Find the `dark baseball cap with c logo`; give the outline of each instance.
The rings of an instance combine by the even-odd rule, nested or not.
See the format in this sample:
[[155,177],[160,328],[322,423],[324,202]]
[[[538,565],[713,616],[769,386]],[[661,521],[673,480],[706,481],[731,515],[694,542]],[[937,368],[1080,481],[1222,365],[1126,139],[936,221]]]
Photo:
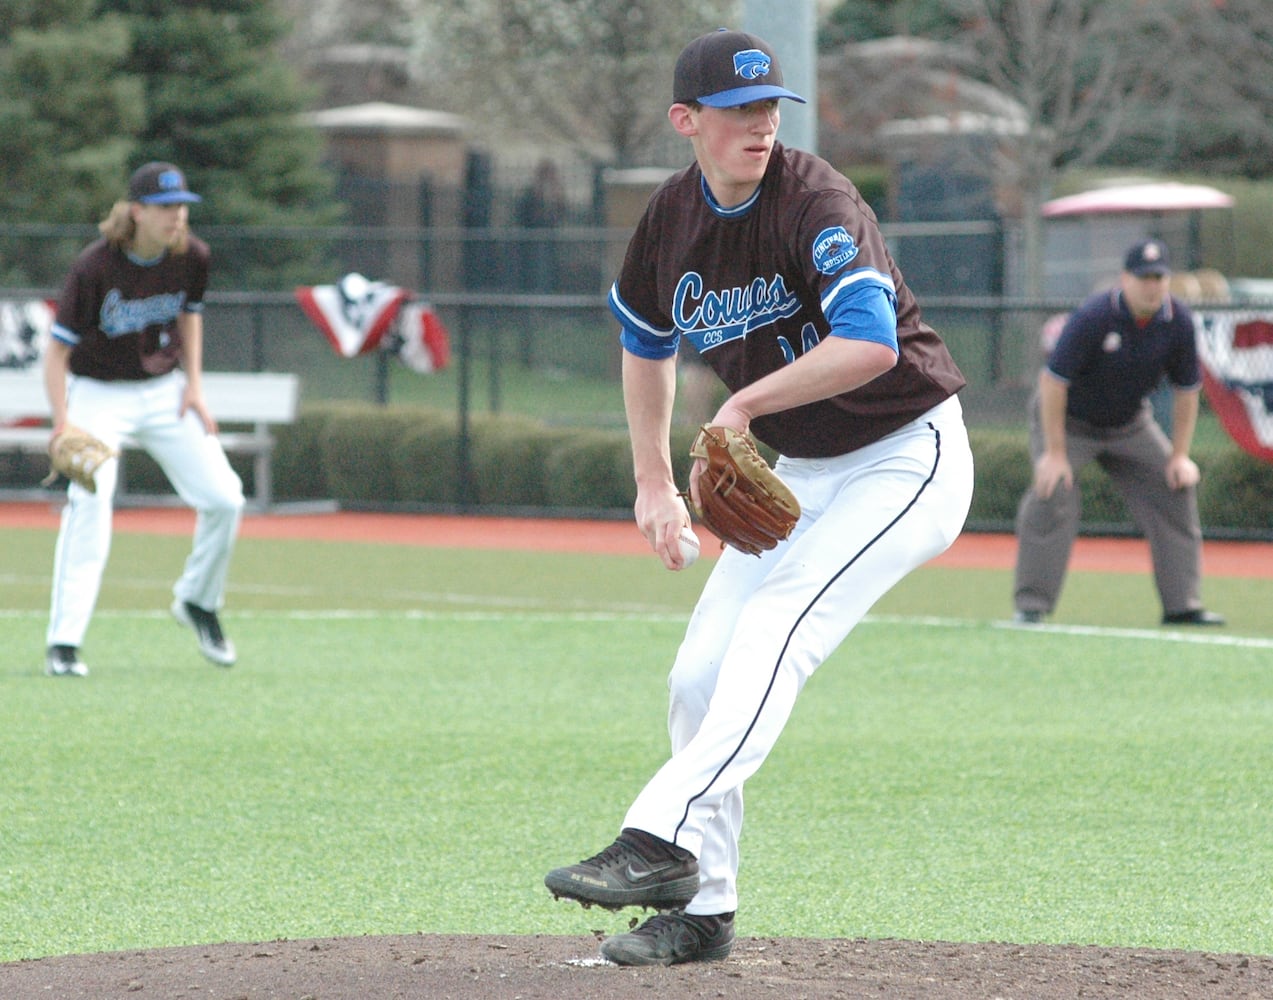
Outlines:
[[673,103],[696,103],[717,108],[736,107],[762,100],[785,98],[805,104],[804,98],[783,87],[782,73],[776,57],[768,44],[751,33],[722,29],[697,37],[685,47],[678,58],[674,72]]
[[128,190],[128,200],[145,204],[157,204],[161,205],[200,202],[202,197],[189,191],[185,177],[181,170],[173,164],[165,162],[150,162],[137,169],[130,178]]

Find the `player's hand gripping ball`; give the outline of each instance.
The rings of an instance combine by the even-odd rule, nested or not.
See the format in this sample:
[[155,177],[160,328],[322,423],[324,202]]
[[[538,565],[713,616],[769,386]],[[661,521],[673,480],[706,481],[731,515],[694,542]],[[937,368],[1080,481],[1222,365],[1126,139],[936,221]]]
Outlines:
[[700,553],[700,546],[697,536],[689,526],[683,526],[679,538],[679,551],[682,562],[682,569],[687,569],[695,563]]

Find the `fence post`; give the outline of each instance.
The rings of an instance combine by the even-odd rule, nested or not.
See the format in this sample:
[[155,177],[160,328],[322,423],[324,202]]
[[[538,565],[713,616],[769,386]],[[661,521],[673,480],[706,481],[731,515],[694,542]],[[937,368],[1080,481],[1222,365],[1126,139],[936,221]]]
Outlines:
[[252,337],[251,345],[252,365],[252,370],[259,372],[265,370],[264,336],[261,303],[252,303],[250,310]]
[[471,445],[470,436],[470,392],[472,349],[471,344],[471,307],[462,305],[458,308],[459,318],[457,331],[458,347],[457,393],[458,401],[457,423],[458,427],[456,463],[457,483],[457,498],[461,507],[466,508],[476,504],[472,482]]
[[374,374],[374,397],[377,403],[382,407],[387,405],[389,400],[388,352],[384,350],[376,350],[375,355]]

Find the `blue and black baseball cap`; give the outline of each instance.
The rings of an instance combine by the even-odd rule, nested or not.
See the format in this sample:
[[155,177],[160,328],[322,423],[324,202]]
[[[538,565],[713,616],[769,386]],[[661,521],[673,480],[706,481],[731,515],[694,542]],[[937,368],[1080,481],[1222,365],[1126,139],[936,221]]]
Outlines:
[[806,104],[804,98],[783,87],[782,73],[776,57],[768,44],[751,33],[722,29],[698,36],[685,47],[678,58],[674,72],[673,103],[696,103],[717,108],[735,107],[761,100],[784,98]]
[[136,170],[130,178],[128,189],[128,200],[145,204],[157,204],[161,205],[200,202],[202,197],[189,191],[185,177],[181,170],[171,163],[155,161],[145,164]]

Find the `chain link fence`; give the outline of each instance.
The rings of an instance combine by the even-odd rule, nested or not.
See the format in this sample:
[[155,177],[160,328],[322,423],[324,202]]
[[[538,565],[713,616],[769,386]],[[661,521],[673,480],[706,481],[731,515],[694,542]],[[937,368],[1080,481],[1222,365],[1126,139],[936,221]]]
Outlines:
[[[380,353],[347,360],[333,350],[302,311],[294,295],[297,286],[328,284],[351,272],[406,288],[432,305],[451,335],[454,361],[449,378],[461,380],[461,405],[481,395],[492,409],[502,406],[501,383],[511,372],[551,372],[560,383],[559,400],[571,391],[569,378],[618,381],[620,360],[615,323],[604,303],[609,284],[619,267],[631,230],[588,226],[461,228],[380,227],[303,230],[222,227],[196,228],[214,247],[213,283],[206,302],[206,365],[210,370],[287,371],[302,375],[306,399],[363,399],[392,404],[404,391],[410,399],[412,380],[395,376],[394,364]],[[882,227],[896,259],[919,298],[925,318],[943,336],[970,383],[963,400],[971,418],[1025,428],[1025,408],[1043,358],[1044,329],[1077,305],[1077,300],[1027,300],[1002,296],[996,290],[1013,273],[1014,241],[996,222],[887,224]],[[95,227],[5,223],[0,226],[0,303],[53,297],[75,254],[95,235]],[[245,259],[291,262],[271,271],[271,286],[241,291],[248,276],[238,263]],[[21,257],[21,271],[42,280],[16,285],[2,281]],[[466,393],[466,379],[481,378],[483,393]],[[0,364],[12,364],[4,340],[0,329]],[[943,273],[933,262],[951,262]]]

